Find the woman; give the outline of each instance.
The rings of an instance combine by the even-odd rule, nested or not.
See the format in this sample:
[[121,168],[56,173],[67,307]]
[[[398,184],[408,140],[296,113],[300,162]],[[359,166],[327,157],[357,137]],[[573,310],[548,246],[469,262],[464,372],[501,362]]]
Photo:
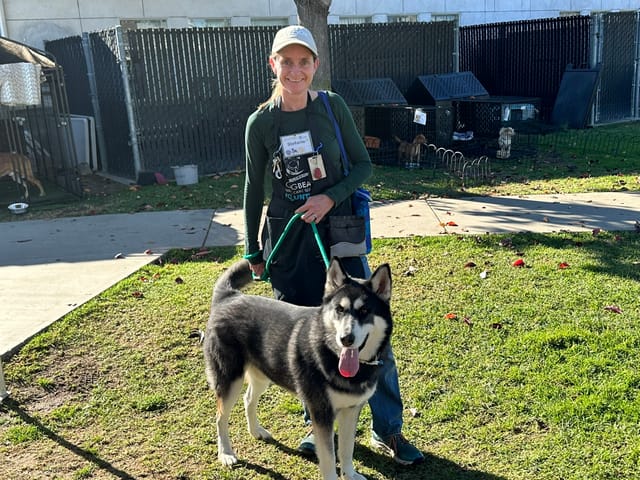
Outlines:
[[[348,108],[342,98],[328,92],[329,103],[339,125],[350,164],[350,172],[346,177],[343,172],[339,146],[333,124],[318,93],[310,88],[319,63],[316,44],[308,29],[295,25],[279,30],[274,39],[269,64],[275,76],[272,95],[248,118],[245,134],[246,160],[246,176],[244,196],[245,232],[245,255],[255,276],[262,277],[270,250],[280,237],[289,219],[295,214],[301,214],[301,220],[294,223],[269,267],[269,275],[276,298],[298,305],[316,306],[321,304],[325,277],[325,266],[312,229],[307,224],[316,223],[323,241],[327,245],[329,217],[352,215],[350,196],[371,174],[371,161]],[[424,456],[402,436],[402,405],[394,359],[389,347],[382,369],[378,389],[370,401],[373,420],[372,443],[392,455],[397,462],[404,464],[420,463]],[[342,258],[345,267],[351,275],[361,278],[369,274],[364,257],[355,256]],[[265,174],[271,179],[272,192],[262,233],[262,251],[258,239],[265,193]],[[309,454],[315,453],[314,434],[310,433],[301,443],[300,450]]]

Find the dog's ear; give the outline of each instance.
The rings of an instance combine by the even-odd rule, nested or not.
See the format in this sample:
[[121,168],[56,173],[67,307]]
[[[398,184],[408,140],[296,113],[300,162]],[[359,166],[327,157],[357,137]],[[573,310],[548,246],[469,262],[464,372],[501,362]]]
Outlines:
[[341,262],[338,257],[333,257],[331,261],[326,275],[325,290],[325,294],[329,293],[335,290],[344,284],[347,278],[347,275]]
[[392,286],[390,265],[386,264],[383,264],[376,269],[369,281],[371,285],[371,289],[382,299],[389,304],[391,297],[391,292]]

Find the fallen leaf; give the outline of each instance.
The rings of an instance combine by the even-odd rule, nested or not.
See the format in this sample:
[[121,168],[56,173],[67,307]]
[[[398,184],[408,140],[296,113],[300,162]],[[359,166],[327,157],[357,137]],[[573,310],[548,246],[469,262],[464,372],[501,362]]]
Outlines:
[[153,254],[153,251],[150,249],[146,249],[144,252],[144,254],[148,255]]
[[421,416],[421,413],[416,408],[412,407],[409,410],[411,415],[413,418],[417,418]]
[[502,324],[500,323],[492,323],[491,327],[494,329],[502,329]]
[[470,327],[474,326],[473,325],[473,323],[470,318],[465,316],[462,321]]
[[417,269],[413,266],[410,266],[407,271],[404,272],[404,276],[414,276]]
[[470,261],[468,262],[464,265],[464,268],[472,268],[476,266],[476,264],[474,262]]
[[133,297],[138,298],[144,298],[144,294],[142,292],[138,291],[134,291],[132,294]]
[[445,223],[447,224],[445,225],[450,226],[458,226],[455,222],[451,221]]
[[450,312],[445,315],[445,317],[446,319],[451,320],[456,320],[458,318],[456,313],[452,312]]
[[557,266],[561,269],[565,269],[569,267],[569,264],[565,262],[562,262]]
[[604,310],[613,312],[614,313],[621,314],[622,312],[621,308],[615,305],[609,305],[604,307]]
[[520,259],[516,259],[512,264],[513,267],[516,267],[521,268],[525,266],[525,264],[524,260]]
[[592,231],[592,235],[595,236],[599,235],[601,233],[601,229],[599,228],[594,228]]
[[180,277],[176,277],[175,282],[177,284],[183,284],[184,282],[184,280]]

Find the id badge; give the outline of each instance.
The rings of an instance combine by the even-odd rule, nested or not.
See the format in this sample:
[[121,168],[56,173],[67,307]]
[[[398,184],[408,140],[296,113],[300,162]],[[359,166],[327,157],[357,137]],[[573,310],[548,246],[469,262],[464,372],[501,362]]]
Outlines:
[[326,171],[323,160],[322,155],[318,153],[309,157],[308,156],[309,170],[310,170],[312,179],[315,181],[323,179],[327,177]]
[[280,138],[283,152],[285,158],[300,156],[314,152],[313,148],[310,130],[305,132],[282,136]]

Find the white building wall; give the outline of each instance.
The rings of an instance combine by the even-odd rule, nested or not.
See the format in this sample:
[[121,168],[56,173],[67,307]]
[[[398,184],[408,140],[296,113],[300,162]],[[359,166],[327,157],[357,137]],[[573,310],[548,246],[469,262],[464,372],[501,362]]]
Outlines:
[[[191,19],[227,19],[230,25],[251,25],[252,20],[274,17],[296,20],[296,8],[293,0],[92,0],[0,0],[0,34],[41,49],[45,41],[108,28],[118,25],[121,19],[138,20],[162,20],[170,28],[184,28],[189,26]],[[439,15],[457,14],[460,26],[479,24],[556,17],[562,12],[579,12],[587,15],[592,12],[618,10],[635,10],[640,8],[640,0],[333,0],[330,9],[329,23],[339,23],[341,18],[350,17],[366,18],[370,21],[380,21],[394,15],[414,15],[421,21],[429,21]]]

